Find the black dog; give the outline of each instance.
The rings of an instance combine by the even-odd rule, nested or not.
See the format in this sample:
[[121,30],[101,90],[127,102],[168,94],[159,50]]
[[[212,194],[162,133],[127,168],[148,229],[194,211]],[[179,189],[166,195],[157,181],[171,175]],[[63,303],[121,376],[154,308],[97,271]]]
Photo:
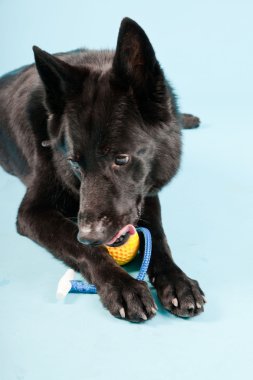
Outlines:
[[[54,256],[81,273],[90,282],[96,285],[103,304],[113,315],[133,321],[143,321],[155,315],[156,307],[146,283],[135,280],[113,261],[102,244],[114,240],[118,232],[126,225],[139,225],[148,227],[151,231],[153,240],[153,253],[149,270],[149,276],[163,306],[174,314],[184,317],[194,316],[203,311],[204,295],[197,282],[186,276],[173,260],[162,226],[158,192],[175,174],[179,168],[181,149],[181,127],[192,128],[198,126],[199,118],[179,114],[174,93],[164,76],[148,38],[139,25],[126,17],[120,27],[116,51],[100,51],[78,50],[64,54],[51,55],[34,46],[36,66],[27,66],[0,78],[0,162],[6,171],[20,178],[28,189],[19,209],[17,219],[17,229],[19,233],[28,237],[52,252]],[[126,239],[127,234],[119,239]]]

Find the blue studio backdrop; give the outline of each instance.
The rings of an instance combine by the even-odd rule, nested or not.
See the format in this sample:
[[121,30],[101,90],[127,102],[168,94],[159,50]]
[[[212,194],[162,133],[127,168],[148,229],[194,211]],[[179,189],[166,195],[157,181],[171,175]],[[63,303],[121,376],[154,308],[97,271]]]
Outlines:
[[89,380],[143,379],[148,380],[199,380],[236,380],[250,377],[253,371],[252,356],[253,284],[252,280],[253,256],[252,230],[253,156],[252,76],[253,60],[253,2],[228,0],[129,1],[58,1],[0,0],[0,75],[33,61],[32,45],[36,45],[51,53],[85,47],[94,49],[115,48],[120,20],[126,16],[131,17],[143,27],[150,39],[165,73],[175,88],[182,111],[196,114],[203,120],[200,129],[183,132],[183,157],[180,171],[170,184],[161,193],[161,199],[164,225],[175,260],[189,276],[198,280],[206,294],[208,302],[204,313],[194,319],[180,319],[163,310],[153,291],[159,310],[156,317],[144,324],[133,324],[112,317],[102,306],[97,295],[68,295],[64,302],[58,302],[55,297],[57,282],[67,268],[42,248],[16,233],[15,222],[18,207],[25,192],[24,186],[15,178],[0,170],[0,380],[84,379]]

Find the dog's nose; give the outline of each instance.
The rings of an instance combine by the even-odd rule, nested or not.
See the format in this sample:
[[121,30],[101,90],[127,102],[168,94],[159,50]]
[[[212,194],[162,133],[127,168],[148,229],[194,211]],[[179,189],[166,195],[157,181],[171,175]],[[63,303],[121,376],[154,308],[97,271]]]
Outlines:
[[79,234],[77,236],[78,241],[82,244],[86,245],[97,246],[102,244],[102,241],[98,240],[90,239],[92,238],[87,239],[87,238]]
[[79,242],[85,245],[90,245],[95,246],[103,244],[105,240],[105,234],[106,230],[103,224],[104,220],[100,220],[91,222],[85,222],[85,221],[84,217],[83,220],[80,220],[78,225],[79,229],[78,233],[77,238]]

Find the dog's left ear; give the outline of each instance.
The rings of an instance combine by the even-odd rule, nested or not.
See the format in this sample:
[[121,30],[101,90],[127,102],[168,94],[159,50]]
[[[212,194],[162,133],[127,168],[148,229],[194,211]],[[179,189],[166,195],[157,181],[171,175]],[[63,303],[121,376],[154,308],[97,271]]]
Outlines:
[[131,86],[134,92],[138,102],[140,110],[144,117],[151,119],[156,119],[159,112],[161,118],[161,109],[164,114],[163,118],[167,117],[166,109],[163,105],[166,97],[166,87],[163,72],[156,58],[154,50],[147,36],[142,28],[134,21],[129,18],[123,18],[119,32],[116,50],[113,63],[113,76],[118,84],[127,87]]
[[134,21],[129,18],[124,18],[121,23],[113,65],[114,73],[124,79],[140,85],[149,78],[146,77],[157,70],[159,65],[156,59],[154,50],[147,36],[142,28]]

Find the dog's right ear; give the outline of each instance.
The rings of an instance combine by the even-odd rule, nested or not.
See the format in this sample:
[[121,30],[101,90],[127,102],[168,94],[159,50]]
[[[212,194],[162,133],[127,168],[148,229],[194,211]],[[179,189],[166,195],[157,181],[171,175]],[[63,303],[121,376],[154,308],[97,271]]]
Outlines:
[[67,98],[81,90],[83,81],[85,75],[84,71],[79,70],[79,68],[75,67],[52,55],[42,50],[36,46],[33,46],[34,53],[36,66],[41,79],[44,85],[46,92],[46,102],[49,109],[52,113],[60,113],[63,109]]

